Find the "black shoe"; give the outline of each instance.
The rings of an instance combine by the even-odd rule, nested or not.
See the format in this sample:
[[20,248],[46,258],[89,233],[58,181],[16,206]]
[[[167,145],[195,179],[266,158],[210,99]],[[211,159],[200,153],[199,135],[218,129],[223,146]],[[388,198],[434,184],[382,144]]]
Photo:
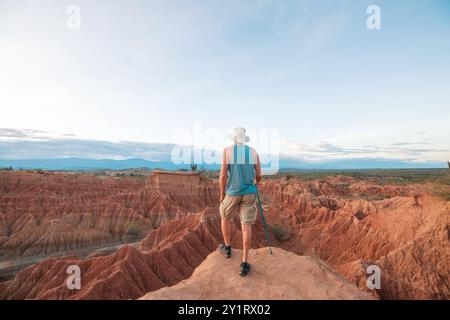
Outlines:
[[231,246],[225,246],[224,244],[220,244],[218,248],[221,253],[227,258],[230,258],[231,254]]
[[245,276],[250,272],[251,268],[250,264],[246,262],[242,262],[240,266],[240,276]]

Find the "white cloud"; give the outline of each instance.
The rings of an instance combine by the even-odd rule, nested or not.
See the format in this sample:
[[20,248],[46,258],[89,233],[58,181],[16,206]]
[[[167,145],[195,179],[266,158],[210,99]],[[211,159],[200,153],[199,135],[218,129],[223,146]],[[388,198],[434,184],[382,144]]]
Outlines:
[[[170,161],[171,152],[175,144],[171,143],[161,143],[126,141],[119,141],[115,142],[102,140],[82,139],[72,134],[62,133],[51,133],[43,131],[30,129],[20,129],[0,128],[0,159],[46,159],[72,157],[96,159],[119,159],[140,158],[153,161]],[[390,159],[410,161],[444,161],[450,158],[450,150],[434,148],[428,141],[398,142],[386,145],[367,145],[356,147],[345,147],[324,141],[310,144],[303,144],[281,139],[280,144],[280,154],[293,159],[318,162],[347,159]],[[200,148],[211,149],[205,145],[196,145]]]
[[295,155],[311,160],[320,160],[353,159],[382,158],[389,159],[423,161],[444,161],[450,157],[450,149],[438,149],[430,146],[430,143],[426,141],[412,142],[399,142],[387,145],[376,145],[353,147],[344,147],[323,141],[312,144],[300,144],[283,140],[281,142],[281,149],[284,154]]

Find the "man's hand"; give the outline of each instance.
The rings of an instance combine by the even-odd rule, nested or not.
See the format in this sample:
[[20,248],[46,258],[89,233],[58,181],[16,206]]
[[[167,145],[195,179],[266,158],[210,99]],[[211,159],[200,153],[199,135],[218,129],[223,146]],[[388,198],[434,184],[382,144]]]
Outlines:
[[223,152],[223,157],[220,174],[219,181],[220,202],[221,204],[225,197],[225,191],[227,183],[228,177],[228,169],[226,155],[226,147]]
[[262,175],[261,166],[258,154],[257,156],[257,160],[255,166],[255,174],[256,172],[255,181],[255,185],[259,185],[262,179]]
[[257,175],[254,180],[255,185],[259,186],[260,185],[262,180],[262,176],[261,175]]

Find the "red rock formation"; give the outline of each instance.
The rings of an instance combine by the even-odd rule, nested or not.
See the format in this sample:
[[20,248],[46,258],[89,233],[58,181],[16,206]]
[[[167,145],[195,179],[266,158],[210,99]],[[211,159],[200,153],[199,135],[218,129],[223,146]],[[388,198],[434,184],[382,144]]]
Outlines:
[[[49,174],[18,172],[0,172],[0,259],[44,255],[105,244],[126,237],[130,222],[136,223],[145,239],[135,245],[125,245],[112,254],[96,255],[86,258],[68,257],[46,259],[18,273],[15,278],[0,284],[0,299],[125,299],[136,298],[163,287],[173,285],[189,277],[197,266],[215,249],[221,240],[217,183],[196,174],[188,173],[175,174],[157,173],[145,180],[140,178],[103,178],[87,175],[53,173]],[[303,182],[296,179],[265,181],[261,188],[261,194],[272,232],[274,244],[292,252],[314,256],[323,260],[361,288],[366,290],[366,265],[375,264],[381,268],[381,289],[374,294],[386,299],[449,299],[449,204],[426,193],[421,186],[377,185],[373,183],[346,177],[336,177]],[[69,290],[66,286],[66,267],[72,264],[80,265],[82,273],[82,290]],[[259,218],[253,237],[253,248],[263,245],[264,235]],[[241,248],[238,216],[232,233],[233,247]],[[290,237],[277,236],[276,224],[288,230]]]
[[[213,206],[218,200],[217,183],[195,174],[169,175],[161,173],[150,177],[146,183],[141,177],[108,178],[76,174],[13,172],[1,172],[0,178],[0,259],[12,259],[28,257],[45,256],[57,253],[69,253],[81,249],[104,245],[109,243],[128,242],[138,237],[142,238],[150,231],[171,220],[180,218],[192,212],[197,212],[209,206]],[[129,228],[137,225],[139,229],[130,235]]]
[[217,206],[219,193],[217,181],[206,178],[199,173],[185,172],[154,171],[152,175],[147,179],[146,187],[151,190],[157,190],[162,193],[167,195],[170,200],[177,205],[188,211],[194,212],[199,211],[207,207],[213,207]]
[[340,300],[368,300],[375,299],[369,294],[362,291],[326,266],[320,260],[304,256],[298,256],[278,248],[273,248],[273,254],[269,255],[266,248],[261,248],[252,252],[253,271],[245,278],[238,276],[239,259],[236,255],[227,260],[217,251],[208,256],[189,278],[172,287],[166,287],[149,293],[142,297],[143,300],[172,299],[181,300],[185,299],[192,300],[243,300],[259,299],[270,300],[279,299],[288,300],[313,299]]
[[450,207],[448,203],[426,194],[417,186],[378,186],[367,182],[344,177],[338,177],[320,181],[304,182],[290,180],[289,183],[277,181],[267,181],[262,189],[271,221],[281,221],[289,226],[294,236],[282,247],[298,253],[312,254],[322,259],[361,287],[366,289],[366,265],[375,264],[381,268],[382,276],[382,285],[377,294],[386,299],[448,299],[450,295],[449,263],[450,259],[449,232]]
[[[221,240],[220,219],[215,209],[205,209],[202,213],[192,214],[176,220],[170,221],[151,233],[148,237],[141,242],[139,248],[129,245],[125,245],[116,252],[107,256],[80,259],[75,257],[47,259],[22,271],[11,281],[0,283],[0,299],[130,299],[137,298],[150,291],[175,284],[191,275],[194,270],[210,253],[216,249]],[[82,279],[82,290],[69,290],[66,285],[67,274],[65,269],[70,265],[77,265],[81,268]],[[233,228],[232,239],[233,247],[237,248],[241,247],[242,238],[238,228]]]

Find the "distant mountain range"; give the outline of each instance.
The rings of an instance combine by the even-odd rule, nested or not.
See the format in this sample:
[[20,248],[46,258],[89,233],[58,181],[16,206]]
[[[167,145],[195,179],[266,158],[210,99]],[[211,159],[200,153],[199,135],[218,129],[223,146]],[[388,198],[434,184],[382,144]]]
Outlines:
[[423,162],[411,162],[392,159],[374,158],[349,159],[335,160],[331,160],[320,162],[310,162],[300,161],[294,158],[280,158],[280,168],[285,169],[289,168],[296,169],[305,169],[309,170],[320,169],[328,170],[339,169],[413,169],[436,168],[446,168],[446,164],[443,162],[435,162],[431,161]]
[[[5,167],[11,167],[15,169],[32,169],[55,170],[98,170],[103,169],[116,170],[146,167],[152,169],[158,168],[167,170],[190,169],[189,165],[177,165],[169,161],[150,161],[138,158],[132,158],[123,160],[103,159],[93,159],[75,158],[40,159],[4,160],[0,159],[0,168]],[[310,170],[357,169],[403,169],[426,168],[446,168],[448,164],[437,162],[408,162],[396,160],[382,159],[349,159],[318,162],[308,162],[294,158],[284,157],[280,157],[280,169],[284,171],[289,169],[298,170]],[[207,170],[218,170],[220,165],[200,165],[198,169]]]
[[[193,150],[192,146],[169,143],[155,143],[124,141],[115,142],[63,136],[55,137],[48,133],[35,130],[31,130],[0,128],[0,167],[12,167],[16,169],[71,170],[87,170],[106,169],[115,170],[146,167],[152,169],[158,168],[170,170],[189,169],[189,164],[177,165],[173,163],[172,158],[175,147],[187,148],[188,151]],[[399,160],[395,159],[395,151],[409,156],[413,159],[426,156],[428,152],[441,152],[448,151],[432,148],[412,148],[407,142],[405,147],[399,146],[370,146],[358,149],[348,149],[330,144],[324,144],[319,148],[315,148],[309,155],[319,160],[311,160],[300,153],[296,155],[285,153],[279,153],[279,166],[281,170],[353,169],[403,169],[426,168],[446,168],[448,163],[435,161],[423,162]],[[217,170],[221,166],[217,165],[200,164],[198,169],[207,170]],[[377,157],[377,151],[382,150],[388,154],[393,150],[392,159]],[[219,151],[205,148],[199,150],[196,146],[196,151],[205,152],[211,154]],[[364,158],[357,156],[359,151],[371,156]],[[261,159],[272,159],[261,154]],[[337,157],[329,157],[329,153]]]
[[34,159],[12,160],[0,160],[0,167],[12,167],[15,169],[32,169],[55,170],[96,170],[105,169],[116,170],[147,167],[151,169],[159,168],[168,170],[185,169],[189,168],[189,165],[176,165],[171,162],[161,161],[152,161],[136,158],[122,160],[106,159],[95,159],[73,158],[61,158],[57,159]]

